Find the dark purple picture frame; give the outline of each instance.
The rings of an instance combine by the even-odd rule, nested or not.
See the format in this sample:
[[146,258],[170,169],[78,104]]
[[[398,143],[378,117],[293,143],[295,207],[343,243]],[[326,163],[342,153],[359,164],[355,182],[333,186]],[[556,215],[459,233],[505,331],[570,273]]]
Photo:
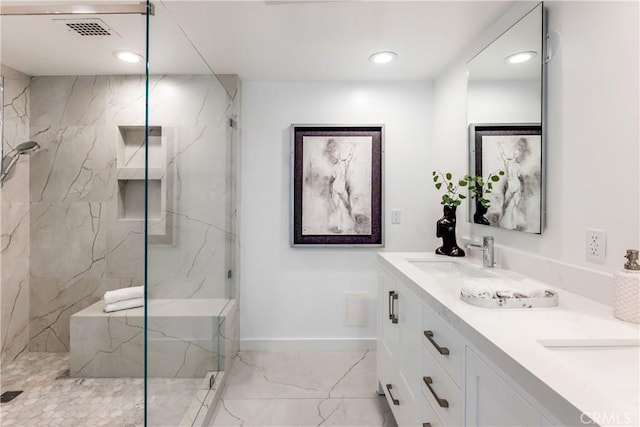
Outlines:
[[[541,234],[543,225],[544,187],[543,181],[544,177],[543,168],[543,164],[544,148],[542,140],[542,125],[535,123],[531,124],[471,124],[470,129],[472,140],[472,146],[473,154],[471,158],[472,163],[470,167],[471,174],[481,176],[493,171],[483,171],[483,161],[485,154],[483,151],[483,137],[488,136],[506,136],[519,137],[540,136],[539,155],[536,159],[537,167],[536,176],[539,176],[539,185],[536,192],[528,192],[527,194],[537,194],[540,200],[539,213],[539,219],[530,230],[518,225],[512,228],[502,226],[493,220],[490,221],[486,216],[487,209],[482,207],[478,202],[469,205],[471,210],[470,215],[476,224],[488,225],[501,228],[520,231],[525,231],[535,234]],[[480,195],[482,193],[479,187]]]
[[[384,125],[292,125],[291,158],[291,223],[292,228],[291,237],[291,246],[384,246],[383,217],[383,163],[384,141]],[[371,228],[371,234],[303,234],[302,226],[303,208],[303,140],[305,136],[322,137],[371,137],[371,216],[370,220]]]

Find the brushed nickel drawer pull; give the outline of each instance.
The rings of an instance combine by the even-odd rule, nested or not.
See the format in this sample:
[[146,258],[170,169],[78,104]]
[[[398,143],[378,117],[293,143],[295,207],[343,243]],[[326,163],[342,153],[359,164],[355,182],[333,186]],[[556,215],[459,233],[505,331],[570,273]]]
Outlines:
[[395,312],[395,306],[394,301],[398,299],[398,294],[394,291],[389,291],[389,319],[392,320],[393,325],[398,323],[398,317],[396,313]]
[[394,398],[391,391],[392,387],[392,384],[386,384],[386,388],[388,392],[390,398],[394,405],[398,405],[400,404],[399,400]]
[[449,355],[450,353],[448,348],[446,347],[441,347],[436,343],[434,339],[434,335],[433,331],[429,330],[423,332],[425,336],[429,341],[438,351],[441,355]]
[[438,397],[436,393],[433,389],[431,385],[432,385],[433,381],[431,377],[426,376],[422,378],[424,382],[438,403],[440,407],[447,408],[449,407],[448,401],[446,399],[442,399]]

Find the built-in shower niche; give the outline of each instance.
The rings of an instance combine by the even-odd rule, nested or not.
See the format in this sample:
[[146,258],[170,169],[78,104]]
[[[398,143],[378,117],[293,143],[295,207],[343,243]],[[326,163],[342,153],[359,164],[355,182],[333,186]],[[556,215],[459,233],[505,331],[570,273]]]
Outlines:
[[[144,178],[140,179],[132,177],[126,180],[122,175],[118,176],[118,219],[129,220],[144,220],[145,214],[145,185]],[[148,200],[149,211],[148,214],[149,220],[156,222],[162,218],[162,180],[149,178],[148,186],[149,191]]]
[[[148,232],[150,243],[163,244],[172,244],[172,221],[168,220],[171,210],[173,187],[172,180],[173,176],[172,169],[168,163],[173,145],[170,131],[166,128],[161,126],[149,126],[147,174],[148,180]],[[142,223],[145,217],[145,125],[124,125],[118,127],[117,166],[117,204],[117,220],[122,221],[138,221]]]
[[[117,153],[117,168],[145,168],[145,148],[144,150],[145,139],[144,135],[145,129],[145,125],[127,125],[123,126],[119,126],[119,137]],[[167,145],[163,140],[163,126],[149,126],[149,136],[148,165],[150,169],[155,168],[166,168],[167,150]]]

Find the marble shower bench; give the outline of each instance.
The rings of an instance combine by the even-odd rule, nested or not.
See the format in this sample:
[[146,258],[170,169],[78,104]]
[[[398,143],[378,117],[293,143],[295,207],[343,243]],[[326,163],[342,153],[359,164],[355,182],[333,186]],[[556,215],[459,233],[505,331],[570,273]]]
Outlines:
[[[215,299],[152,299],[148,305],[148,367],[149,377],[173,378],[193,378],[203,377],[210,371],[223,371],[237,350],[237,343],[225,337],[233,337],[236,325],[237,311],[235,300]],[[144,377],[144,307],[108,313],[103,312],[102,300],[70,316],[70,377]]]

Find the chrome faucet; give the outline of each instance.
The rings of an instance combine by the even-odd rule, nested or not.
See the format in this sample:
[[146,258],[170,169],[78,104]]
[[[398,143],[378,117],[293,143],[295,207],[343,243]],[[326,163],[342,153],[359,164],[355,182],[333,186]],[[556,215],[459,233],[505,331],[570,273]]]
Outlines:
[[465,245],[465,249],[479,249],[483,251],[483,266],[491,269],[494,265],[494,240],[493,236],[483,236],[482,241],[482,245],[468,243],[470,244]]

